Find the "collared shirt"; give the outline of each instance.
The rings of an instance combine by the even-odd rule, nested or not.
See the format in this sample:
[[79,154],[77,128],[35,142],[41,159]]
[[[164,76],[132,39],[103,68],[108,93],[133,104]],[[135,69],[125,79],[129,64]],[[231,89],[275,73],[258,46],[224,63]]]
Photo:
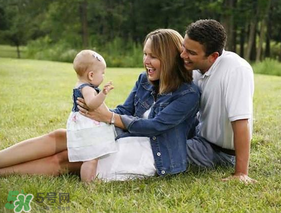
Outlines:
[[250,132],[252,135],[253,105],[254,82],[253,71],[249,63],[235,53],[227,51],[223,51],[223,54],[220,56],[206,73],[202,75],[199,71],[194,71],[193,75],[195,84],[199,86],[202,93],[200,106],[198,131],[199,135],[215,145],[228,149],[234,150],[233,132],[231,122],[242,119],[248,119],[250,126]]

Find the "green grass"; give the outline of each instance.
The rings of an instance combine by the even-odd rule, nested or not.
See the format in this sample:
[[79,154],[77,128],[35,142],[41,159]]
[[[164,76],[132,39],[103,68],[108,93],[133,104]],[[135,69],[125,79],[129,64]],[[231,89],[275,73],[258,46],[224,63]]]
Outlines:
[[276,60],[268,58],[267,57],[264,61],[256,63],[253,64],[253,68],[255,73],[260,74],[272,75],[281,76],[281,63]]
[[[37,202],[31,202],[32,212],[86,212],[119,212],[123,213],[140,212],[150,213],[159,212],[175,213],[198,212],[240,212],[280,212],[281,206],[281,162],[280,158],[281,148],[280,143],[281,135],[280,131],[281,127],[280,115],[281,111],[281,77],[262,75],[255,75],[254,119],[254,133],[250,166],[250,177],[257,179],[260,183],[252,185],[245,185],[235,181],[227,182],[221,182],[221,178],[229,176],[233,169],[219,168],[215,170],[210,170],[191,168],[184,174],[162,178],[155,177],[147,179],[124,182],[115,182],[107,183],[97,182],[87,186],[81,183],[77,176],[65,175],[58,177],[30,176],[18,176],[0,177],[0,212],[14,212],[3,207],[7,202],[8,192],[14,190],[30,193],[37,197],[37,193],[44,193],[45,197],[49,192],[68,193],[71,201],[63,206],[70,209],[59,210],[59,198],[56,199],[56,203],[52,205],[45,199],[45,205],[49,205],[51,210],[44,210]],[[22,140],[43,134],[58,128],[64,128],[72,105],[71,100],[72,88],[76,81],[76,77],[71,64],[43,61],[7,59],[0,58],[0,149],[5,148]],[[125,100],[142,69],[118,68],[108,68],[106,74],[106,81],[112,80],[115,88],[109,95],[106,102],[109,107],[114,107]]]

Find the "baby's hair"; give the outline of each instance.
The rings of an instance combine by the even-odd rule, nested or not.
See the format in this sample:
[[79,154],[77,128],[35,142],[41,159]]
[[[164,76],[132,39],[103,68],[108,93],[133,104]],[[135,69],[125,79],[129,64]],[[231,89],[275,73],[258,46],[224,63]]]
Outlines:
[[[96,52],[92,50],[83,50],[79,52],[74,59],[73,63],[73,67],[76,72],[78,76],[82,76],[88,71],[89,67],[95,64],[96,63],[103,62],[104,60],[102,56]],[[94,60],[95,59],[97,60]]]

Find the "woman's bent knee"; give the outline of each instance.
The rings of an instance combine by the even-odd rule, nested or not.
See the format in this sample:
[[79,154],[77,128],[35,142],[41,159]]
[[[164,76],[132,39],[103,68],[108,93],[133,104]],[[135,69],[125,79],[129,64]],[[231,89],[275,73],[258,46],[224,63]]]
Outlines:
[[67,150],[67,146],[66,131],[65,129],[59,129],[52,132],[51,132],[44,136],[44,139],[46,143],[48,143],[53,150],[53,154],[62,152],[63,151]]
[[54,163],[60,166],[64,165],[65,163],[69,163],[68,157],[68,153],[66,149],[65,151],[63,151],[54,155],[52,158],[54,159],[52,159],[53,163]]
[[48,136],[57,140],[65,139],[66,141],[66,129],[58,129],[54,131],[53,131],[48,134]]
[[54,170],[58,172],[55,172],[55,174],[58,174],[56,175],[63,173],[67,170],[67,165],[69,164],[67,151],[63,151],[63,152],[58,153],[52,156],[51,155],[50,161],[49,163],[53,165]]
[[71,173],[77,173],[77,175],[80,171],[81,166],[82,162],[69,162],[68,155],[68,150],[61,152],[55,155],[54,157],[54,161],[59,167],[59,172],[60,174]]

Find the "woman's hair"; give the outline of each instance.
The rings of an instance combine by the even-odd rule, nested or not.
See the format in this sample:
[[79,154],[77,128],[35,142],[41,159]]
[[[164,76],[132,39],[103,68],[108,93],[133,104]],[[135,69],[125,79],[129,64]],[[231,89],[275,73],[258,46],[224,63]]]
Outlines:
[[187,27],[186,34],[189,38],[193,40],[198,42],[204,46],[205,50],[205,55],[208,56],[213,53],[218,51],[219,55],[221,55],[226,43],[227,38],[225,29],[224,28],[218,21],[211,19],[203,19],[195,22],[191,24]]
[[[144,43],[145,44],[148,39],[151,39],[152,47],[151,45],[151,50],[154,56],[160,60],[160,73],[159,92],[160,94],[167,93],[174,91],[181,86],[181,84],[185,82],[190,83],[192,80],[192,72],[187,70],[184,66],[183,60],[180,56],[182,50],[183,38],[177,31],[170,29],[158,29],[153,31],[146,36]],[[158,86],[158,82],[151,82],[153,85]]]

